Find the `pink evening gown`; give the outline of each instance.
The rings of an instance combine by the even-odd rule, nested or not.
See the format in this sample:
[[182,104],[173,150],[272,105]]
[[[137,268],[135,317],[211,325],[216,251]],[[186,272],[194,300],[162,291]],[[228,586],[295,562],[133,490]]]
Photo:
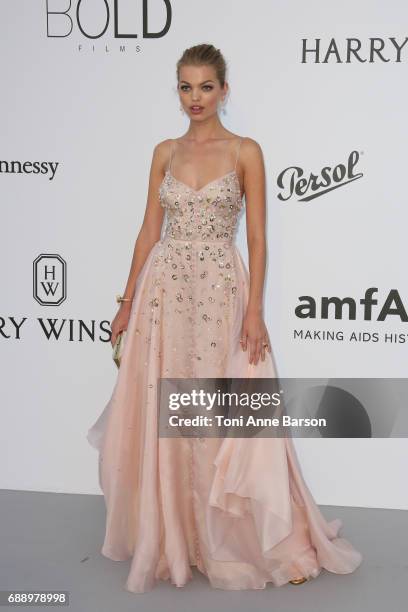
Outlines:
[[106,505],[106,529],[101,553],[113,561],[132,559],[125,589],[137,593],[147,592],[161,579],[180,587],[192,579],[191,566],[196,566],[214,588],[232,590],[265,588],[268,582],[279,587],[300,576],[315,577],[324,569],[337,574],[352,573],[360,564],[363,556],[345,539],[338,536],[341,520],[325,521],[303,478],[291,438],[162,438],[157,435],[156,386],[158,378],[204,378],[208,377],[277,378],[272,354],[267,351],[265,361],[249,365],[247,352],[241,350],[239,339],[249,291],[249,273],[234,240],[238,217],[244,205],[236,169],[241,141],[240,137],[233,152],[229,148],[223,152],[217,167],[222,168],[235,159],[235,167],[197,190],[176,178],[171,172],[171,161],[179,143],[173,139],[167,170],[159,190],[160,204],[165,209],[166,223],[162,238],[154,244],[138,276],[119,370],[111,398],[87,435],[88,442],[99,451],[99,481]]

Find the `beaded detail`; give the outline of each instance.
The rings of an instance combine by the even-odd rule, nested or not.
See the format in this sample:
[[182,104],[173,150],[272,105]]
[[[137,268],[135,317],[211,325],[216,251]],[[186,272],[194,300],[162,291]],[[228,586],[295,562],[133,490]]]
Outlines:
[[159,190],[159,197],[161,205],[166,211],[166,227],[164,237],[189,241],[197,240],[231,242],[234,238],[239,214],[244,205],[237,173],[233,170],[213,180],[199,190],[195,190],[176,178],[167,170]]

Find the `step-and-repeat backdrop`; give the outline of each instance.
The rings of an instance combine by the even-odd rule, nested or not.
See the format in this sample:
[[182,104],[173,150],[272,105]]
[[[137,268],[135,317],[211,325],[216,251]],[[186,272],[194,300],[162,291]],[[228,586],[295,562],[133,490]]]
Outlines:
[[[109,324],[116,312],[115,295],[125,288],[135,240],[145,212],[149,170],[154,146],[163,139],[183,135],[189,120],[180,113],[176,82],[176,63],[185,48],[205,41],[221,49],[227,61],[230,92],[222,121],[230,131],[255,139],[263,148],[267,181],[267,221],[268,255],[265,291],[265,316],[280,377],[324,377],[332,388],[339,377],[372,379],[377,387],[339,389],[345,408],[356,401],[370,424],[353,439],[295,439],[304,473],[319,503],[408,509],[405,483],[408,453],[405,437],[392,437],[392,427],[382,427],[387,415],[396,413],[396,398],[384,379],[406,377],[408,358],[407,198],[408,6],[403,0],[329,2],[322,0],[185,1],[181,0],[11,0],[0,3],[0,47],[2,56],[0,174],[2,219],[0,341],[2,381],[2,419],[0,453],[0,488],[87,493],[100,492],[96,476],[97,455],[85,435],[109,399],[117,372],[111,356]],[[247,262],[245,215],[241,217],[236,243]],[[403,394],[399,408],[406,408]]]

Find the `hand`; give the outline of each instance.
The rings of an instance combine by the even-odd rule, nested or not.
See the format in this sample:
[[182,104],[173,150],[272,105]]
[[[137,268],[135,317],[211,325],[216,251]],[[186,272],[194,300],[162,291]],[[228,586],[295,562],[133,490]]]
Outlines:
[[111,343],[113,348],[116,341],[118,334],[122,331],[127,329],[131,311],[131,306],[132,302],[122,302],[120,307],[116,315],[111,324]]
[[[253,363],[257,365],[260,355],[263,362],[265,359],[265,347],[271,354],[271,349],[269,337],[267,329],[261,314],[253,311],[247,311],[247,312],[244,318],[241,330],[241,346],[244,351],[246,351],[249,343],[249,363]],[[267,348],[263,345],[267,343]]]

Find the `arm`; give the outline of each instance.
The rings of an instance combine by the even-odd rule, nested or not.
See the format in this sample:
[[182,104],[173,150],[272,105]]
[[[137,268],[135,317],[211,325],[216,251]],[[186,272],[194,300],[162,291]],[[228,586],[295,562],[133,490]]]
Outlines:
[[268,351],[271,352],[268,332],[263,319],[263,296],[265,275],[266,253],[266,242],[265,229],[266,225],[265,184],[265,171],[262,151],[260,145],[254,140],[246,137],[241,150],[241,161],[244,171],[244,185],[246,204],[246,214],[247,236],[250,281],[249,296],[246,313],[243,322],[241,335],[242,341],[242,349],[246,351],[248,343],[250,348],[249,363],[257,364],[260,356],[263,362],[265,358],[265,348],[262,343],[268,342]]
[[[133,254],[129,275],[123,296],[127,298],[132,298],[135,290],[137,278],[153,245],[160,239],[161,231],[164,215],[164,210],[160,204],[158,193],[159,188],[164,175],[164,168],[168,157],[169,147],[169,141],[166,140],[160,143],[154,148],[150,172],[147,202],[144,216],[141,228],[136,239]],[[121,304],[130,304],[130,302],[124,302]]]
[[[150,171],[147,201],[145,212],[141,228],[137,236],[135,243],[129,275],[123,295],[124,298],[133,298],[134,293],[138,276],[154,244],[160,239],[161,231],[164,215],[164,210],[160,204],[158,191],[162,180],[164,176],[164,169],[168,159],[170,140],[166,140],[158,144],[154,149]],[[132,303],[131,301],[122,302],[114,319],[111,324],[111,344],[113,346],[120,331],[127,329]]]

